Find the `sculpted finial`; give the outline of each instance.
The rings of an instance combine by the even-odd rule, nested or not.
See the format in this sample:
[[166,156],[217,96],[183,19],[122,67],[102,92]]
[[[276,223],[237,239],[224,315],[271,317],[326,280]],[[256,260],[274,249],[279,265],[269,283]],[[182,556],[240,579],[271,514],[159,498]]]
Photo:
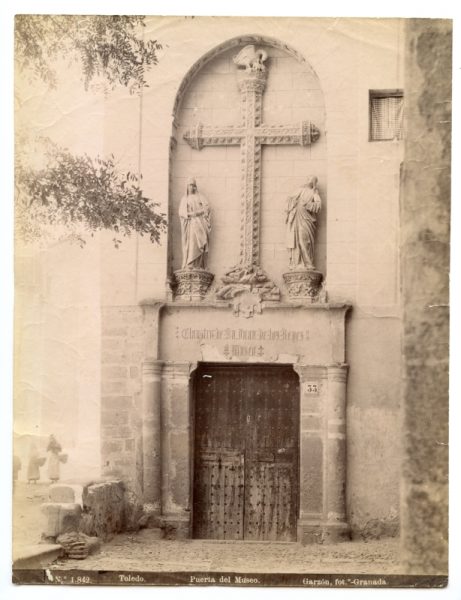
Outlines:
[[241,69],[245,69],[247,71],[265,71],[264,61],[268,58],[267,52],[260,48],[256,50],[254,45],[251,44],[246,46],[233,58],[233,62]]

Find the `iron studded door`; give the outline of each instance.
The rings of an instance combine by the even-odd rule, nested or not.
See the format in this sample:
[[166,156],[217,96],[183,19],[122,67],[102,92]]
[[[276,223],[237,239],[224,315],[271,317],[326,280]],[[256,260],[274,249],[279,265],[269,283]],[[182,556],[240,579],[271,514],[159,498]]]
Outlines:
[[201,365],[197,373],[195,412],[195,450],[193,507],[194,515],[193,533],[196,538],[209,539],[295,540],[298,499],[299,394],[299,381],[291,366],[253,365],[213,365]]
[[245,492],[244,538],[251,540],[265,540],[292,541],[296,540],[297,513],[298,505],[298,451],[299,429],[299,379],[291,367],[258,366],[252,369],[252,376],[246,379],[246,428],[244,488]]
[[243,433],[244,429],[244,411],[242,407],[244,396],[244,380],[241,369],[215,365],[204,365],[198,368],[196,379],[195,426],[195,453],[193,503],[193,534],[195,538],[206,539],[243,539],[244,491],[244,459],[245,441]]

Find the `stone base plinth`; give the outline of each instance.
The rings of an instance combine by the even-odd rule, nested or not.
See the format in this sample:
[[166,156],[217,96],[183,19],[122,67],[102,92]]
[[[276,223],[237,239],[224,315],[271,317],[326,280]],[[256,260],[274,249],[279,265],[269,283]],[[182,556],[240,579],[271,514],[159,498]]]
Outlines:
[[177,300],[192,301],[203,300],[214,278],[213,274],[203,269],[193,269],[189,270],[185,269],[174,271],[174,279],[175,297]]
[[319,297],[322,285],[323,277],[322,273],[313,269],[308,270],[295,270],[282,274],[287,288],[290,299],[306,301],[311,303],[319,301]]
[[350,541],[351,538],[349,525],[345,522],[335,523],[323,523],[308,521],[300,521],[298,524],[298,542],[304,545],[320,543],[321,544]]
[[163,531],[164,538],[172,540],[181,539],[189,539],[192,537],[191,532],[191,524],[189,515],[184,516],[182,515],[166,515],[160,517],[160,526]]

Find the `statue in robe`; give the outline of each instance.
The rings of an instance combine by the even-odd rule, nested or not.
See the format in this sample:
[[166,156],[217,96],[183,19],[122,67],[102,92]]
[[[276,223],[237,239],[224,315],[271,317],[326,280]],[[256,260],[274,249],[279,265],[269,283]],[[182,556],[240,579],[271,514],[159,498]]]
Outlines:
[[316,227],[316,216],[321,208],[321,200],[317,186],[318,178],[312,175],[308,180],[294,195],[289,197],[287,201],[286,214],[286,245],[289,252],[289,265],[291,270],[314,270],[314,247]]
[[192,270],[195,269],[206,269],[206,263],[209,246],[209,241],[211,229],[211,216],[208,202],[204,195],[198,192],[197,185],[195,179],[191,178],[187,184],[186,193],[181,199],[179,209],[179,215],[181,224],[182,246],[182,269]]

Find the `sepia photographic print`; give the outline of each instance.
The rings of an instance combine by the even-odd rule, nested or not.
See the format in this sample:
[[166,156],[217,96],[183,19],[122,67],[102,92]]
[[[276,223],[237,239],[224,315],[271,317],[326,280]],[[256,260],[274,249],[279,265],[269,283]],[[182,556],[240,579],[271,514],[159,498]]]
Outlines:
[[14,19],[15,109],[15,222],[13,490],[13,582],[18,585],[203,586],[331,588],[445,588],[448,583],[448,379],[451,146],[452,24],[451,19],[336,17],[138,16],[127,14],[17,14]]

